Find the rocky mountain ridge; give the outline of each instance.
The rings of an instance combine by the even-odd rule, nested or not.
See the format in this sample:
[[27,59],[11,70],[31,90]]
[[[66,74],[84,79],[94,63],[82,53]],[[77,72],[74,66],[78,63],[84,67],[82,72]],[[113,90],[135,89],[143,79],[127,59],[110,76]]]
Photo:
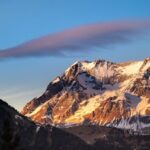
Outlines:
[[120,63],[115,63],[103,60],[98,60],[93,62],[85,61],[79,61],[75,63],[65,71],[63,75],[56,78],[49,84],[46,90],[43,95],[30,101],[24,108],[22,111],[22,114],[28,116],[33,120],[40,123],[47,124],[52,124],[58,126],[71,126],[89,123],[98,125],[102,126],[106,126],[120,128],[129,130],[133,130],[139,134],[150,134],[150,68],[150,58],[148,58],[143,61]]

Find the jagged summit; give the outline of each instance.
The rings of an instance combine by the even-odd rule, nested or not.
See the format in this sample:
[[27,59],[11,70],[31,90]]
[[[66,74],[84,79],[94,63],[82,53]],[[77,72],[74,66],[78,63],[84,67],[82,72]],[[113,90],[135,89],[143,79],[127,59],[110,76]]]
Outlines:
[[[143,130],[147,129],[150,125],[149,121],[150,111],[150,58],[148,58],[143,61],[139,61],[120,63],[115,63],[108,61],[104,60],[88,61],[77,61],[66,70],[63,75],[56,77],[48,86],[46,90],[43,95],[30,101],[23,109],[22,114],[26,115],[30,117],[35,121],[42,123],[59,125],[61,124],[65,125],[79,124],[83,124],[88,121],[93,124],[108,126],[113,126],[121,128],[131,129],[136,131],[140,128],[144,132]],[[140,119],[140,125],[136,124]]]
[[144,61],[150,61],[150,57],[147,57],[147,59],[146,57]]

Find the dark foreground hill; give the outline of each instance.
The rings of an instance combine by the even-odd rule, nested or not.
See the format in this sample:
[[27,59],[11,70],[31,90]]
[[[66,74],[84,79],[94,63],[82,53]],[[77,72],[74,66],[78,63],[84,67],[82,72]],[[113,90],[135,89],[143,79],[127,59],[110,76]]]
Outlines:
[[85,150],[89,150],[89,146],[83,142],[83,141],[76,137],[59,129],[54,128],[50,126],[44,127],[41,126],[36,124],[30,120],[20,114],[6,103],[0,100],[0,150]]

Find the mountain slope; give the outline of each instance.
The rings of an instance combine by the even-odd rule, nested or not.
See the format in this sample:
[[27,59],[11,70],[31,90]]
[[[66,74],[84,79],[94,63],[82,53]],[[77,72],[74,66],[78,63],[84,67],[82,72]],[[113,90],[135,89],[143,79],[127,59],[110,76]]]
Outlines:
[[118,129],[105,127],[95,126],[81,126],[68,128],[63,131],[57,128],[50,126],[42,126],[33,122],[20,114],[14,109],[4,102],[0,100],[0,149],[3,150],[107,150],[111,149],[112,150],[131,150],[135,149],[144,150],[149,150],[150,145],[149,136],[139,136],[132,135],[128,133]]
[[[90,150],[90,147],[77,137],[63,131],[50,126],[42,126],[38,124],[36,124],[27,118],[20,114],[6,103],[1,100],[0,101],[0,150],[71,150],[69,149],[74,150],[80,149],[78,150]],[[69,139],[69,144],[68,142]]]
[[150,134],[149,127],[150,129],[150,58],[148,58],[143,61],[133,62],[119,63],[115,63],[103,60],[100,60],[92,62],[87,61],[77,62],[67,69],[63,75],[58,77],[51,82],[48,86],[44,94],[38,98],[33,99],[26,105],[22,111],[22,114],[28,116],[33,120],[40,123],[60,125],[69,126],[76,124],[86,124],[86,122],[103,126],[107,126],[120,128],[133,130],[139,134]]

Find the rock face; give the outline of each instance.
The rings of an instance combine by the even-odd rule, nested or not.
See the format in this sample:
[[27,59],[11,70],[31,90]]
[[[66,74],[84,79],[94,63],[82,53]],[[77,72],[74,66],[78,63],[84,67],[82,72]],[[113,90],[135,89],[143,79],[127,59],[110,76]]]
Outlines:
[[0,100],[0,150],[131,150],[135,149],[142,150],[149,150],[150,144],[149,140],[150,136],[145,135],[147,136],[132,135],[127,132],[113,128],[94,126],[89,125],[85,126],[84,125],[75,127],[65,128],[64,131],[51,126],[42,126],[33,122],[27,118],[20,114],[14,109],[4,102]]
[[50,124],[68,126],[90,123],[104,126],[115,127],[119,128],[132,130],[139,134],[150,134],[149,127],[150,129],[150,58],[148,58],[143,61],[120,63],[115,63],[103,60],[98,60],[93,62],[85,61],[75,63],[65,71],[63,75],[58,77],[51,82],[43,95],[30,101],[23,109],[21,113],[29,117],[33,120],[40,123],[46,124]]

